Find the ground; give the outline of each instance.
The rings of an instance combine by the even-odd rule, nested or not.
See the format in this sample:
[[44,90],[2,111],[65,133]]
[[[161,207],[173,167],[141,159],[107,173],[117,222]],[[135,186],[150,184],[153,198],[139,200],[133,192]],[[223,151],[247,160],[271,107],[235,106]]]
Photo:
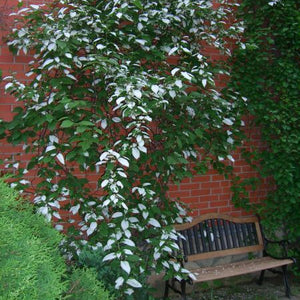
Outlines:
[[[212,282],[196,284],[192,288],[189,288],[188,295],[188,300],[285,300],[289,299],[285,295],[284,287],[282,277],[281,275],[270,273],[266,274],[264,283],[260,287],[256,282],[259,275],[260,274],[254,273],[252,274],[229,278]],[[290,275],[290,284],[292,293],[291,300],[300,300],[300,279]],[[182,298],[178,295],[170,292],[170,300],[178,300]],[[162,295],[163,291],[163,286],[161,285],[159,294]]]

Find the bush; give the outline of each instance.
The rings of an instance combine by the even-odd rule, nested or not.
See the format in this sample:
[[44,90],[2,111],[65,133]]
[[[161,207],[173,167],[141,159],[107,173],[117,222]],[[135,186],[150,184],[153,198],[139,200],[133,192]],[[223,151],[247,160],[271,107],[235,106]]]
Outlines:
[[[82,266],[94,269],[96,271],[98,280],[100,280],[105,286],[107,290],[111,292],[119,300],[122,296],[119,289],[115,289],[115,282],[121,275],[123,271],[116,266],[111,265],[107,265],[103,260],[105,256],[105,251],[101,248],[94,250],[90,249],[89,247],[85,247],[81,252],[79,256],[79,260],[78,261],[80,266]],[[149,300],[154,299],[150,293],[153,290],[149,287],[145,288],[141,288],[136,291],[134,299],[145,300]],[[147,276],[140,275],[139,279],[145,286],[147,283]],[[131,295],[127,295],[125,299],[133,299]],[[116,261],[112,263],[117,263]]]
[[108,300],[113,299],[109,292],[105,290],[103,283],[97,280],[97,274],[94,269],[88,269],[86,268],[82,269],[74,269],[70,277],[70,281],[69,290],[66,295],[71,294],[69,299],[76,300]]
[[102,283],[97,280],[97,275],[95,271],[91,269],[73,269],[69,276],[67,272],[67,268],[63,258],[60,253],[59,247],[62,237],[42,216],[33,213],[33,207],[27,202],[19,198],[16,192],[0,180],[0,238],[1,242],[0,247],[0,299],[17,300],[25,299],[36,300],[41,299],[45,300],[64,299],[85,299],[89,300],[98,299],[105,300],[112,299],[104,289]]
[[[34,200],[40,211],[50,218],[57,215],[57,209],[61,208],[75,215],[64,228],[73,239],[69,246],[80,250],[88,235],[88,246],[97,247],[99,243],[106,253],[103,259],[108,266],[121,274],[114,283],[125,297],[148,285],[139,280],[153,271],[160,273],[164,268],[167,277],[187,278],[192,275],[178,264],[169,262],[169,252],[176,250],[176,235],[171,224],[187,221],[185,206],[168,197],[168,182],[178,182],[194,174],[203,174],[212,166],[220,172],[231,170],[232,152],[240,143],[242,120],[237,102],[242,98],[232,90],[222,90],[215,85],[219,77],[230,73],[230,66],[225,63],[233,40],[238,40],[242,28],[238,22],[232,22],[238,1],[223,1],[213,9],[211,1],[159,1],[65,0],[61,1],[51,1],[45,6],[34,5],[16,12],[14,28],[8,38],[8,45],[15,55],[32,50],[35,54],[27,74],[33,81],[23,83],[13,76],[6,77],[5,91],[17,98],[14,119],[10,122],[1,122],[0,136],[13,145],[26,144],[26,152],[33,154],[25,169],[22,157],[14,157],[12,165],[15,169],[15,184],[22,190],[29,189],[34,192]],[[205,51],[210,46],[225,57],[217,64]],[[36,175],[39,183],[35,186],[23,178],[29,172]],[[89,180],[91,173],[96,177],[97,187]],[[139,246],[146,242],[145,251]]]
[[15,191],[11,189],[0,179],[0,238],[1,242],[0,247],[0,295],[1,299],[57,299],[66,288],[67,282],[61,278],[67,269],[58,248],[61,237],[58,232],[45,222],[45,219],[41,216],[34,214],[30,205],[17,199],[18,197]]

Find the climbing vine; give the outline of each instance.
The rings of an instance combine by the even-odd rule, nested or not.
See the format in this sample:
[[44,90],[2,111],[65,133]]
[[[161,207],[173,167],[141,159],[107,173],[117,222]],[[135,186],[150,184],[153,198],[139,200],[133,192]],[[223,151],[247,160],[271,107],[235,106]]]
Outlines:
[[[152,270],[159,272],[164,269],[167,277],[185,278],[192,275],[179,264],[169,260],[169,254],[177,249],[177,236],[171,225],[189,220],[184,205],[167,197],[168,182],[180,182],[184,177],[205,173],[211,165],[221,172],[229,171],[228,162],[233,161],[231,151],[239,144],[241,134],[240,95],[233,90],[216,88],[216,80],[219,74],[229,74],[230,69],[225,60],[213,62],[203,49],[214,46],[224,58],[230,55],[233,41],[237,43],[243,28],[240,23],[234,21],[235,1],[220,1],[213,6],[210,1],[168,1],[112,0],[108,1],[60,0],[48,5],[31,5],[27,8],[21,8],[15,15],[15,25],[7,43],[14,54],[35,52],[28,74],[29,83],[20,82],[13,76],[7,77],[6,91],[14,95],[18,103],[13,121],[1,123],[0,132],[10,144],[23,144],[24,152],[32,155],[27,165],[16,159],[7,166],[15,169],[15,187],[28,192],[32,191],[37,211],[56,222],[56,228],[67,233],[66,247],[73,247],[77,254],[85,244],[95,249],[100,248],[106,253],[102,261],[116,270],[115,289],[120,292],[119,299],[134,297],[135,290],[147,285],[145,277]],[[88,180],[88,173],[97,176],[98,186],[95,190]]]
[[266,147],[262,149],[256,149],[254,157],[260,164],[259,170],[262,176],[272,178],[275,187],[269,194],[267,199],[258,206],[259,213],[263,215],[264,221],[273,232],[280,230],[284,236],[295,242],[299,241],[300,233],[300,152],[300,109],[299,105],[300,85],[300,17],[299,2],[294,0],[276,1],[264,1],[244,0],[240,12],[245,25],[245,42],[244,47],[237,49],[234,56],[234,70],[232,76],[232,81],[235,87],[248,98],[247,113],[254,116],[255,121],[254,125],[260,128]]

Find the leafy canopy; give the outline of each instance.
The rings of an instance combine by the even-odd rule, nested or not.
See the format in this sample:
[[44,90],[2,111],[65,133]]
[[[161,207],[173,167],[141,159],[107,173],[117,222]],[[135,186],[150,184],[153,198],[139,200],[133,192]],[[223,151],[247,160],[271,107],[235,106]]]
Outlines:
[[[2,123],[0,131],[10,144],[24,144],[24,151],[33,155],[27,166],[14,162],[11,166],[16,168],[16,184],[22,191],[34,187],[34,201],[39,211],[49,219],[58,220],[57,229],[68,231],[69,244],[78,252],[84,243],[95,248],[103,248],[106,254],[103,260],[113,268],[121,270],[121,275],[115,279],[115,286],[122,296],[131,294],[146,283],[140,281],[140,275],[153,269],[158,272],[165,268],[167,278],[176,274],[178,278],[187,277],[189,272],[168,258],[169,253],[177,249],[177,236],[171,225],[186,220],[186,211],[183,205],[167,198],[168,182],[179,182],[185,177],[206,172],[210,165],[222,172],[230,170],[225,160],[233,160],[230,153],[239,142],[241,121],[239,105],[240,97],[234,90],[216,88],[216,81],[219,76],[228,75],[230,71],[226,61],[232,43],[243,29],[240,23],[232,22],[236,1],[220,1],[213,7],[211,1],[194,1],[190,0],[168,1],[112,0],[108,1],[60,0],[46,6],[32,5],[28,8],[23,8],[15,14],[16,25],[7,42],[14,53],[34,51],[34,57],[27,75],[31,82],[23,83],[12,77],[7,78],[6,90],[15,96],[19,103],[12,121]],[[223,55],[224,59],[215,62],[207,53],[207,48]],[[96,174],[98,183],[96,190],[88,180],[88,174]],[[38,180],[31,182],[22,177],[28,172],[35,175]],[[67,220],[62,220],[62,211],[70,215]]]

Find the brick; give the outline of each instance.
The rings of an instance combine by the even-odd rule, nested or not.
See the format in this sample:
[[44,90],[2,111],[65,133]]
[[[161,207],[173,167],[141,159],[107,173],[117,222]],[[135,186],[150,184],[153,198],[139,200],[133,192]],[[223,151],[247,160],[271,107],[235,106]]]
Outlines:
[[215,208],[213,209],[211,208],[207,209],[200,209],[200,215],[211,213],[216,213],[219,211]]
[[11,55],[0,55],[0,63],[3,64],[8,64],[6,63],[12,64],[14,61],[14,57]]
[[211,189],[200,189],[196,190],[192,190],[191,193],[192,196],[197,196],[210,195],[211,193]]
[[172,185],[167,186],[169,187],[169,191],[178,191],[179,190],[179,186],[177,185],[172,184]]
[[186,178],[182,180],[181,183],[182,184],[186,184],[191,182],[190,178]]
[[181,184],[180,186],[180,190],[192,190],[199,189],[200,185],[201,184],[195,183],[191,183],[189,184]]
[[232,208],[230,207],[220,207],[219,209],[219,213],[223,213],[227,214],[231,212],[232,210]]
[[228,206],[228,201],[211,201],[210,203],[210,207],[224,207]]
[[179,199],[185,203],[198,203],[199,206],[200,198],[198,197],[182,197]]
[[223,187],[222,190],[222,194],[230,194],[231,192],[231,191],[230,187]]
[[211,176],[211,181],[224,181],[225,180],[223,175],[217,174]]
[[173,55],[175,56],[169,56],[166,60],[168,64],[173,65],[177,65],[180,59],[180,58],[181,57],[177,56]]
[[6,121],[8,121],[12,119],[12,106],[9,104],[5,104],[1,105],[0,103],[0,118]]
[[211,202],[220,200],[219,199],[219,195],[208,195],[206,196],[202,196],[200,197],[200,201],[206,201]]
[[3,45],[0,44],[1,45],[0,48],[0,56],[10,56],[14,57],[13,56],[9,49],[7,45],[3,44]]
[[219,195],[222,194],[223,190],[222,188],[213,188],[215,189],[211,189],[211,194],[215,195]]
[[225,187],[230,187],[231,185],[230,181],[222,181],[221,183],[220,181],[220,186],[224,188]]
[[241,211],[232,211],[230,214],[231,216],[236,217],[240,217],[241,215]]
[[210,182],[211,180],[211,176],[209,175],[205,175],[199,176],[200,175],[196,176],[195,176],[191,178],[191,182]]
[[224,194],[220,193],[219,196],[219,200],[222,201],[228,200],[229,202],[231,199],[231,193],[227,192],[229,193]]
[[33,58],[29,56],[19,55],[21,56],[16,56],[14,59],[14,60],[16,64],[27,64],[32,61]]
[[195,217],[200,215],[200,211],[197,209],[193,209],[189,215]]
[[208,188],[217,188],[221,186],[221,183],[218,181],[210,181],[212,182],[207,182],[201,183],[201,188],[205,189]]
[[194,204],[195,203],[191,204],[188,206],[192,209],[199,209],[203,208],[201,209],[206,209],[208,208],[207,203],[198,203]]
[[7,104],[14,104],[15,102],[15,98],[7,94],[4,94],[4,90],[0,90],[0,105]]
[[171,198],[186,197],[190,196],[190,191],[176,191],[174,192],[169,192],[170,199]]

